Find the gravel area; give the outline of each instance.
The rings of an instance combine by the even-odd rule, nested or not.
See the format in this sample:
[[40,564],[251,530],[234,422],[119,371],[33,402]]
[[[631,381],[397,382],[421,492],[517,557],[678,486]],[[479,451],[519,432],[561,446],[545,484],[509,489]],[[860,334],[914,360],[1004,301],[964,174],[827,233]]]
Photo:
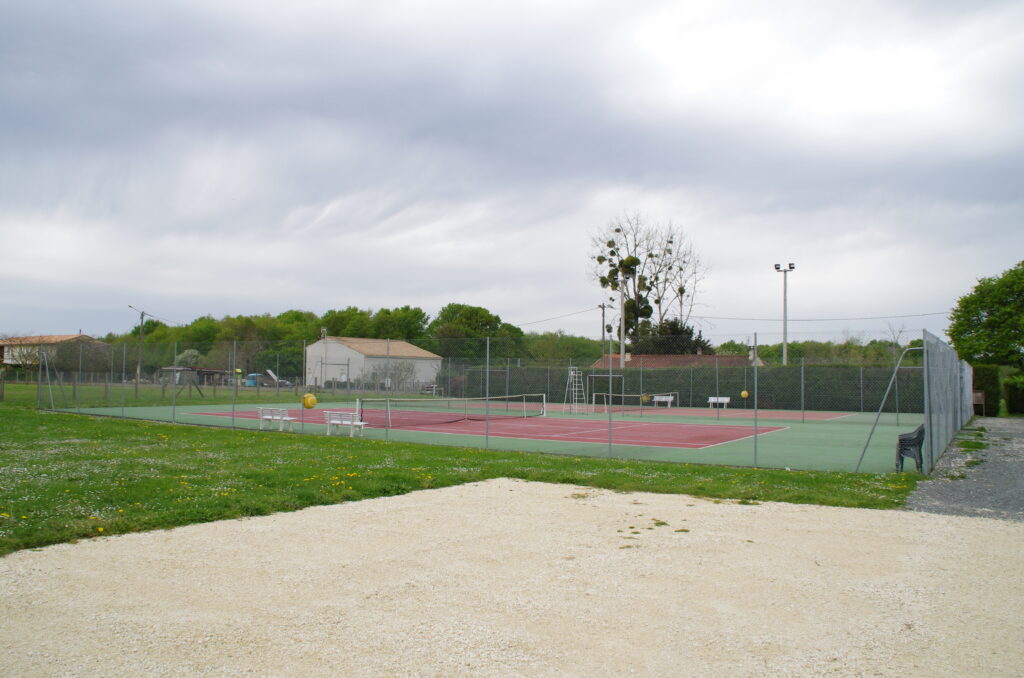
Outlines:
[[657,494],[619,493],[572,486],[497,480],[255,518],[104,538],[16,553],[0,560],[0,674],[6,678],[148,676],[370,677],[605,676],[883,676],[1020,676],[1024,665],[1024,523],[983,518],[769,503],[750,505]]
[[984,441],[989,447],[981,450],[962,450],[954,443],[938,462],[930,480],[918,484],[917,488],[908,499],[907,506],[908,510],[951,515],[989,517],[1007,520],[1024,521],[1024,418],[976,418],[971,426],[982,430],[980,437],[967,432],[961,433],[960,439]]

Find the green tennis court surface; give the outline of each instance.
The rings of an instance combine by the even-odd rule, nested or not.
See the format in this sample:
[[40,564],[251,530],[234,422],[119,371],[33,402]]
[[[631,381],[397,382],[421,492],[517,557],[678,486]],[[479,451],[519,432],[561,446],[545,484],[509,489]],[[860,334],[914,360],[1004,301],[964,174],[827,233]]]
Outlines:
[[[792,411],[773,411],[759,414],[756,433],[753,414],[750,410],[688,411],[684,408],[647,408],[643,413],[577,414],[551,412],[545,417],[528,417],[517,421],[502,417],[476,422],[471,428],[457,423],[415,428],[382,428],[371,422],[364,432],[364,438],[568,455],[810,470],[851,471],[855,469],[875,420],[875,413],[819,413]],[[85,408],[64,410],[86,414],[255,430],[260,424],[254,405],[235,406],[215,404],[209,405]],[[893,471],[898,434],[910,431],[923,422],[923,415],[883,413],[860,466],[860,471],[880,473]],[[325,436],[326,428],[321,410],[355,410],[354,401],[322,402],[310,410],[297,409],[294,401],[260,405],[294,409],[293,433]],[[722,426],[722,440],[706,446],[690,447],[693,437],[687,427],[704,431]],[[536,427],[539,421],[585,424],[586,435],[557,435],[551,426]],[[644,442],[643,425],[660,426],[658,435]],[[678,430],[679,447],[667,444],[665,431]],[[279,435],[276,424],[270,424],[267,435]],[[664,427],[670,423],[680,429]]]

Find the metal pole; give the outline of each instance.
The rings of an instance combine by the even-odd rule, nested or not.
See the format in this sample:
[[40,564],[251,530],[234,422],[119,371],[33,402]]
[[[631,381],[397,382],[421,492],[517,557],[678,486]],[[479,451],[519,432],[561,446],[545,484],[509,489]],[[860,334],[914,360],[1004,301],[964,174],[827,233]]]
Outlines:
[[922,348],[923,352],[924,388],[925,405],[926,437],[928,441],[929,461],[929,467],[924,469],[926,473],[930,473],[934,465],[934,433],[932,417],[933,413],[933,406],[930,389],[933,377],[930,367],[930,352],[928,348],[928,342],[927,335],[923,333],[923,344]]
[[[861,454],[855,467],[854,472],[858,472],[876,428],[882,412],[884,405],[893,386],[900,365],[903,359],[908,352],[914,350],[921,350],[926,351],[926,347],[908,347],[903,352],[898,360],[895,368],[879,407],[872,427]],[[927,369],[925,372],[925,391],[926,419],[927,421]]]
[[490,368],[489,364],[490,352],[490,337],[487,336],[485,346],[485,430],[485,448],[489,449],[489,384]]
[[788,365],[788,271],[783,271],[784,279],[784,294],[783,317],[783,366]]
[[37,381],[37,409],[42,409],[42,380],[43,358],[42,354],[43,350],[42,345],[39,345],[37,349],[38,374]]
[[[640,402],[640,416],[643,417],[644,404],[643,393],[644,395],[643,382],[643,360],[641,357],[640,362],[639,382]],[[623,397],[625,393],[625,388],[623,386]],[[625,400],[624,396],[622,400]]]
[[608,345],[609,350],[607,363],[608,371],[608,396],[607,400],[608,426],[608,456],[612,458],[613,452],[613,432],[611,395],[613,391],[612,384],[612,336],[609,332]]
[[[177,381],[179,373],[177,370],[172,370],[173,379],[172,382],[172,423],[176,423],[176,407]],[[173,353],[176,358],[177,352],[178,343],[175,341],[174,346]],[[176,367],[173,363],[177,361],[172,360],[172,364],[172,365]]]
[[784,279],[783,326],[783,365],[788,365],[788,273],[796,269],[794,263],[789,263],[785,268],[778,264],[774,265],[775,271],[783,273]]
[[235,428],[235,417],[236,401],[238,393],[238,378],[236,370],[235,372],[237,345],[237,340],[233,340],[232,345],[232,351],[230,360],[231,370],[231,377],[234,381],[234,387],[232,391],[231,427]]
[[122,377],[121,400],[121,408],[122,418],[125,418],[125,384],[127,376],[126,367],[126,351],[127,345],[122,343]]
[[139,332],[137,346],[137,366],[136,373],[135,396],[138,400],[139,390],[139,383],[141,379],[142,343],[144,331],[144,322],[145,312],[128,305],[128,307],[140,312],[140,317]]
[[754,336],[754,362],[753,369],[754,375],[753,379],[754,415],[754,468],[758,467],[758,398],[758,345],[757,334],[755,331]]
[[[719,360],[716,355],[715,366],[715,383],[716,381],[715,389],[716,403],[715,401],[716,411],[716,420],[720,420],[721,403],[716,400],[720,396],[720,385]],[[756,354],[755,356],[755,365],[756,363]]]
[[[624,294],[623,282],[619,285],[620,297],[620,327],[619,364],[620,370],[624,368],[624,356],[625,334],[625,325]],[[610,381],[609,383],[609,392],[612,392]]]
[[801,419],[802,423],[805,423],[805,359],[801,358],[800,378],[801,382],[800,388],[801,406]]
[[79,357],[78,372],[76,378],[75,398],[76,404],[76,408],[79,414],[81,413],[80,392],[81,379],[83,367],[83,356],[84,348],[83,344],[79,341]]

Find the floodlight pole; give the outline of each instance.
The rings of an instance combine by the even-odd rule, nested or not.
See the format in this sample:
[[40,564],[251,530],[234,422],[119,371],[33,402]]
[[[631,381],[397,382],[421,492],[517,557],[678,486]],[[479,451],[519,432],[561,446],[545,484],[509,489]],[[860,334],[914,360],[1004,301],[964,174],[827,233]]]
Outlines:
[[782,363],[784,366],[788,364],[788,273],[795,269],[795,264],[789,263],[787,267],[783,267],[779,264],[774,265],[775,270],[783,274],[784,283],[783,304],[783,344]]

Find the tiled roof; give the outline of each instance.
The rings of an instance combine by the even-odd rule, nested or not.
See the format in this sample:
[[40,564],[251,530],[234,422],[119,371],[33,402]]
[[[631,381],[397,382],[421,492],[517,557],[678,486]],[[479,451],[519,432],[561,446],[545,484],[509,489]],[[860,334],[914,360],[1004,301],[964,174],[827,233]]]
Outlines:
[[[741,367],[750,366],[751,362],[746,356],[736,355],[688,354],[626,354],[625,366],[631,368],[638,368],[642,367],[654,369],[661,368],[696,367]],[[607,369],[609,355],[604,355],[590,367],[598,369]],[[619,367],[619,354],[611,354],[611,367]]]
[[37,345],[56,344],[76,340],[83,340],[96,341],[95,339],[83,334],[72,334],[70,335],[46,335],[19,337],[0,338],[0,344],[5,345]]
[[369,357],[415,358],[422,359],[442,359],[439,356],[402,340],[395,340],[364,338],[340,337],[327,337],[327,340],[342,344],[355,351]]

